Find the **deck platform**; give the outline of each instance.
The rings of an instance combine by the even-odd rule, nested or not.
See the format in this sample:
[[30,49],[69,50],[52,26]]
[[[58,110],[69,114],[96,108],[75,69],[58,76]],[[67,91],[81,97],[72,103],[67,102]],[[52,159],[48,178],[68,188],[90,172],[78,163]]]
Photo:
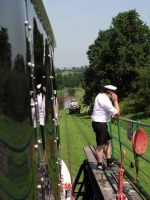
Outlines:
[[[96,147],[92,146],[86,146],[85,148],[84,146],[84,151],[87,158],[87,160],[99,187],[100,190],[103,197],[103,198],[100,199],[106,199],[106,200],[110,199],[112,200],[116,200],[116,195],[118,192],[118,187],[119,173],[118,171],[119,167],[114,167],[107,169],[107,167],[104,171],[102,170],[97,169],[97,161],[95,155],[95,151]],[[125,193],[126,197],[126,199],[133,200],[141,200],[143,199],[134,188],[130,183],[128,178],[124,176],[123,183],[123,193]],[[104,156],[103,160],[106,165],[106,160]]]

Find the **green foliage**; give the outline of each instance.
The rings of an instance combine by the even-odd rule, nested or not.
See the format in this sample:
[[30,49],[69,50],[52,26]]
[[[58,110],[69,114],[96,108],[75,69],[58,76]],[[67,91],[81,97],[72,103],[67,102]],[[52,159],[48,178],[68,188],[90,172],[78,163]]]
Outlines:
[[128,115],[126,114],[132,113],[133,113],[133,114],[137,112],[136,110],[138,110],[137,105],[134,99],[126,98],[119,103],[120,104],[121,116]]
[[76,67],[72,67],[72,69],[67,69],[66,67],[63,69],[62,70],[58,68],[55,68],[55,73],[59,73],[63,72],[63,74],[66,73],[68,74],[68,71],[77,72],[82,72],[89,66],[84,65],[86,66]]
[[84,103],[89,105],[93,102],[94,98],[98,93],[102,91],[103,87],[108,84],[112,84],[117,86],[117,93],[120,99],[127,97],[130,99],[135,99],[134,104],[130,107],[129,112],[132,111],[136,112],[143,108],[148,115],[150,108],[147,106],[149,101],[150,75],[149,77],[150,59],[150,31],[149,27],[140,20],[139,15],[135,10],[130,10],[127,12],[119,13],[116,17],[112,18],[112,22],[110,28],[104,31],[100,30],[98,36],[94,42],[94,44],[90,45],[87,54],[90,63],[89,67],[85,70],[84,74],[85,88]]
[[56,79],[57,89],[59,90],[64,88],[65,87],[71,88],[74,87],[81,87],[83,83],[83,72],[77,72],[75,73],[70,73],[64,74],[60,73],[56,74]]
[[59,73],[56,75],[56,79],[57,89],[59,89],[59,90],[64,88],[64,82],[63,77],[61,73]]

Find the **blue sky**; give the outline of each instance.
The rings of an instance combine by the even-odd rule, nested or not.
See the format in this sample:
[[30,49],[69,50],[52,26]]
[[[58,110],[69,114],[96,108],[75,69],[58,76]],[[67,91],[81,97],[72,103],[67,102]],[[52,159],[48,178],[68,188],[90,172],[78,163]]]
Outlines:
[[54,33],[57,45],[54,56],[54,63],[55,67],[61,69],[65,68],[70,69],[73,67],[79,67],[84,66],[89,64],[86,53],[88,51],[88,47],[93,44],[98,35],[99,30],[104,30],[108,29],[112,22],[112,18],[116,16],[120,12],[128,11],[132,9],[136,9],[140,16],[140,19],[150,27],[150,0],[43,0],[45,4],[46,8]]

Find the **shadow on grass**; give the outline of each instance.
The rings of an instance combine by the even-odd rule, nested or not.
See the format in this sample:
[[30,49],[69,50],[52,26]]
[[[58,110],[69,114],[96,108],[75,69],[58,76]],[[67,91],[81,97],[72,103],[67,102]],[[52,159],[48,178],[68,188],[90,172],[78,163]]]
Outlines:
[[81,114],[77,114],[79,118],[84,119],[91,119],[91,116],[87,114],[83,113],[79,113]]
[[131,120],[135,120],[136,121],[142,119],[146,119],[145,113],[137,113],[139,114],[135,114],[130,117]]

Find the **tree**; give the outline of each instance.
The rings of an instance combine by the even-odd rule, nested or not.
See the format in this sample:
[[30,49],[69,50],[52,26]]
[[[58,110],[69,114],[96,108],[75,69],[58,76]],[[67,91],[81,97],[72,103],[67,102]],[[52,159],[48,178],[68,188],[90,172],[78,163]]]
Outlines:
[[60,73],[62,71],[58,68],[56,68],[55,71],[55,73]]
[[121,97],[125,97],[126,96],[130,93],[135,92],[132,87],[132,83],[137,80],[135,79],[139,76],[138,69],[146,67],[145,66],[145,64],[149,62],[149,56],[150,50],[149,46],[150,36],[150,32],[149,27],[140,20],[139,15],[135,10],[132,10],[127,12],[121,13],[119,13],[117,17],[113,18],[111,29],[112,33],[111,40],[110,45],[111,43],[111,48],[112,56],[110,64],[114,66],[115,72],[114,70],[112,71],[115,75],[113,82],[117,85],[119,90],[118,91]]
[[136,84],[132,84],[138,81],[139,73],[139,69],[144,68],[149,65],[149,60],[150,50],[149,46],[150,38],[150,32],[149,27],[140,20],[138,13],[134,10],[130,10],[127,12],[119,13],[116,17],[112,18],[112,22],[110,27],[108,30],[102,31],[100,30],[97,38],[94,42],[94,44],[90,45],[87,53],[90,65],[86,69],[84,74],[86,86],[85,90],[84,103],[89,102],[90,104],[93,100],[93,96],[100,92],[105,84],[115,84],[118,88],[117,92],[120,98],[123,98],[134,92],[134,93],[138,91],[138,88],[134,87]]
[[83,77],[83,72],[74,72],[76,73],[71,73],[63,74],[63,75],[60,73],[59,72],[56,76],[57,88],[59,89],[63,89],[65,87],[73,88],[74,87],[82,87],[83,84],[84,86]]
[[63,89],[64,87],[64,82],[63,77],[61,73],[59,73],[56,75],[56,79],[57,89]]

